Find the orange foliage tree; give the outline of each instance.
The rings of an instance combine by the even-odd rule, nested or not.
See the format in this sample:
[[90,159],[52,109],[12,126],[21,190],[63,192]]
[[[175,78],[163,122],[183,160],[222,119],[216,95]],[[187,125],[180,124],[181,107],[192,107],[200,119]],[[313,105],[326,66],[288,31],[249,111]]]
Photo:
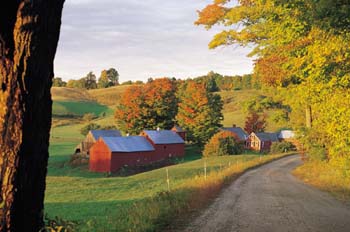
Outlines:
[[115,118],[120,129],[125,132],[136,134],[145,129],[154,129],[158,127],[166,129],[170,129],[173,125],[175,116],[177,112],[177,104],[176,91],[177,87],[176,81],[166,78],[160,78],[146,84],[137,86],[132,86],[127,89],[123,95],[115,113]]
[[229,131],[220,131],[213,136],[205,146],[204,150],[203,151],[203,156],[206,157],[213,156],[230,155],[237,154],[241,152],[242,151],[241,146],[238,142],[235,134]]
[[182,127],[187,130],[187,136],[188,140],[192,141],[201,145],[207,141],[221,126],[221,122],[223,118],[221,111],[223,106],[223,103],[219,95],[213,94],[208,91],[204,83],[197,83],[191,80],[183,83],[179,90],[178,95],[179,99],[178,112],[176,119],[177,123]]

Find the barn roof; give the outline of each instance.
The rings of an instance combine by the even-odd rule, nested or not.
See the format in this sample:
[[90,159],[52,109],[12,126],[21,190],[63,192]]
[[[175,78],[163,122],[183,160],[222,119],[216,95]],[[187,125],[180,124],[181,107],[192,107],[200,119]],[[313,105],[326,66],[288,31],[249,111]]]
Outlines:
[[238,127],[223,127],[225,128],[221,128],[223,129],[221,130],[230,131],[238,135],[239,139],[244,140],[246,140],[248,136],[244,131],[242,128]]
[[146,133],[150,139],[155,143],[153,144],[183,144],[184,142],[184,141],[176,132],[169,130],[144,130],[144,133]]
[[173,126],[172,131],[181,132],[185,132],[185,130],[183,130],[180,126],[176,125],[174,125],[174,128]]
[[121,137],[121,134],[119,130],[92,130],[90,131],[96,141],[97,141],[99,137]]
[[288,139],[293,138],[295,137],[295,133],[291,130],[281,130],[278,136],[278,138],[283,139]]
[[278,134],[276,133],[262,132],[260,133],[256,133],[256,136],[262,141],[270,141],[275,142],[273,141],[278,141]]
[[142,136],[127,136],[125,137],[101,137],[101,138],[109,148],[112,152],[135,152],[150,151],[154,151],[154,148],[146,138]]

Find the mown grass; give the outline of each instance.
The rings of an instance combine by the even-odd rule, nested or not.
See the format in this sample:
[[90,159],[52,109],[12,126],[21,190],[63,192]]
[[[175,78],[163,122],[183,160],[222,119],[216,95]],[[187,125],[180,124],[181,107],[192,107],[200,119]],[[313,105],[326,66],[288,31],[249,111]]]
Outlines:
[[81,116],[87,113],[91,113],[97,116],[101,115],[101,113],[105,112],[109,109],[108,107],[95,102],[87,102],[67,101],[54,101],[53,104],[53,108],[52,112],[53,116],[66,116],[64,115],[71,116],[69,115],[77,116]]
[[335,168],[331,165],[325,162],[319,161],[308,161],[294,170],[294,175],[301,179],[306,183],[328,192],[335,196],[337,198],[344,201],[350,201],[350,170]]
[[52,87],[51,89],[52,99],[55,101],[75,101],[79,102],[86,101],[93,101],[95,100],[87,90],[83,89],[74,88],[60,87]]

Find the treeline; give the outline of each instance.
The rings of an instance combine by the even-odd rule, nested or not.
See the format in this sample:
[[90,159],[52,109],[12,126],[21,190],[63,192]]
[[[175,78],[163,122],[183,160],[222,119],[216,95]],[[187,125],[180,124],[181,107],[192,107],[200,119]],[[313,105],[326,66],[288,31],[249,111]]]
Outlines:
[[115,117],[117,121],[118,128],[127,133],[136,134],[145,129],[155,129],[158,127],[162,129],[169,129],[176,124],[180,126],[187,131],[188,140],[199,144],[203,144],[222,126],[221,122],[223,118],[221,111],[222,111],[223,103],[220,96],[209,91],[204,83],[197,82],[189,79],[185,81],[167,78],[159,78],[161,79],[149,80],[145,85],[134,85],[129,87],[124,93],[115,113]]
[[[235,90],[254,89],[261,89],[261,84],[253,78],[251,74],[230,76],[224,75],[211,71],[206,75],[201,76],[192,78],[188,78],[187,80],[192,80],[198,83],[203,83],[210,92],[223,91]],[[119,73],[114,68],[110,68],[110,69],[102,71],[98,80],[93,72],[89,72],[86,76],[76,80],[71,79],[67,82],[63,81],[61,77],[55,77],[53,80],[53,87],[65,87],[86,89],[107,88],[112,86],[121,85],[137,85],[146,84],[141,80],[133,81],[129,80],[121,83],[119,83]],[[150,78],[145,82],[148,83],[154,81],[154,78]]]
[[[71,79],[67,82],[63,81],[63,79],[59,77],[54,77],[52,86],[55,87],[67,87],[72,88],[89,89],[106,88],[114,86],[119,85],[119,74],[117,70],[113,68],[111,68],[107,70],[102,70],[99,78],[97,79],[96,75],[92,72],[89,72],[86,76],[76,80],[75,79]],[[133,82],[129,81],[126,81],[128,82],[121,83],[121,85],[134,84],[134,83],[138,84],[142,84],[144,82],[140,81]]]

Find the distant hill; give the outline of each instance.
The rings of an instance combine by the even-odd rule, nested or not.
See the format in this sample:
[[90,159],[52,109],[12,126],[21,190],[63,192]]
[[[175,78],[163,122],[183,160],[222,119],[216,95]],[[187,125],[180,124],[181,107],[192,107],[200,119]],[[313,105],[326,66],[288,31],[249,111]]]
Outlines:
[[[107,124],[111,121],[114,121],[112,116],[115,106],[118,105],[122,95],[129,86],[130,85],[122,85],[104,89],[87,90],[71,88],[57,87],[53,87],[51,92],[52,92],[54,102],[53,107],[53,116],[68,115],[82,115],[86,113],[93,113],[97,116],[106,111],[110,117],[105,118],[103,122]],[[244,102],[254,97],[264,94],[261,90],[250,89],[248,90],[243,90],[225,91],[217,92],[222,98],[224,105],[223,113],[224,117],[223,126],[231,126],[235,124],[240,127],[244,127],[245,119],[247,115],[243,108],[243,102]],[[266,110],[268,117],[267,119],[268,125],[267,131],[274,131],[280,128],[286,127],[286,125],[280,124],[272,121],[272,116],[277,110]]]

